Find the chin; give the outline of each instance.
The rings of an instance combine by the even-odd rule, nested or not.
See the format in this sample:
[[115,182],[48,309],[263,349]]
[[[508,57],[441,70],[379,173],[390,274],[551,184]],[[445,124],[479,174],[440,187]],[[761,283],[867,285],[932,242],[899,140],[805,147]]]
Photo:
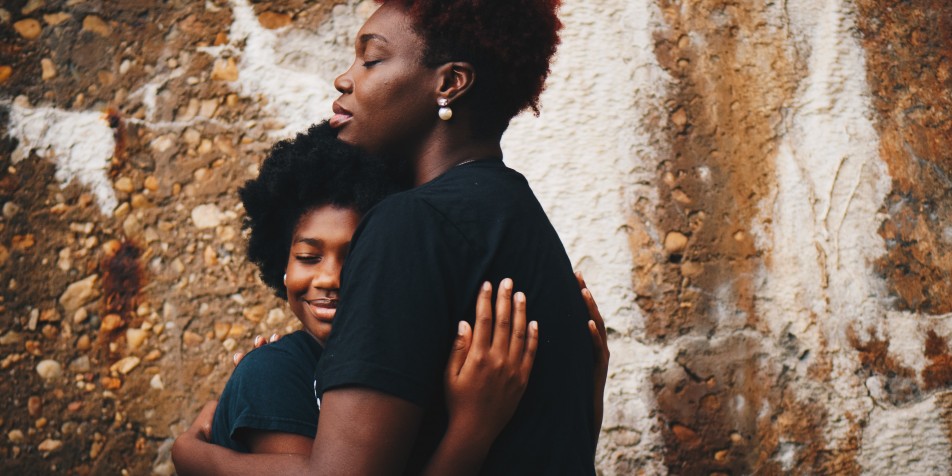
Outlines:
[[350,132],[351,127],[347,127],[351,125],[346,125],[341,129],[340,129],[336,137],[341,141],[352,146],[359,147],[360,145],[353,136],[357,135]]
[[324,326],[321,326],[317,328],[311,328],[307,331],[324,347],[330,334],[330,326],[326,326],[328,328],[323,328]]

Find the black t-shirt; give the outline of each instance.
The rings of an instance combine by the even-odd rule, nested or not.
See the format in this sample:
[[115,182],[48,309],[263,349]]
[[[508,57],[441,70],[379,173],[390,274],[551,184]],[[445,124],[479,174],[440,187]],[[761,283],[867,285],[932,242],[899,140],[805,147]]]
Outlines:
[[309,334],[304,331],[297,331],[247,354],[235,369],[220,397],[212,425],[212,443],[241,452],[249,452],[249,447],[234,438],[240,429],[261,430],[297,434],[313,438],[316,434],[319,407],[316,399],[314,373],[322,352],[320,344]]
[[351,253],[343,269],[341,300],[319,370],[318,392],[345,386],[369,387],[410,401],[425,408],[424,422],[406,473],[415,474],[423,467],[445,430],[446,418],[442,389],[444,369],[459,320],[473,322],[477,290],[486,279],[496,287],[503,278],[512,277],[516,290],[526,293],[529,319],[539,321],[540,344],[528,387],[515,415],[494,444],[482,468],[482,474],[593,474],[593,355],[587,325],[588,315],[563,245],[523,176],[496,160],[485,160],[454,167],[438,178],[419,187],[389,197],[368,213],[353,236]]

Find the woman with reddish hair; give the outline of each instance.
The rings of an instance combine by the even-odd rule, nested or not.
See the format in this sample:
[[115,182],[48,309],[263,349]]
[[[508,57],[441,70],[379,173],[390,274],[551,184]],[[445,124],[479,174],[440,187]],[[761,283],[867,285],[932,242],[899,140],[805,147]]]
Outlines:
[[[500,140],[511,119],[522,110],[539,111],[539,99],[558,40],[557,0],[476,0],[430,1],[386,0],[357,33],[355,63],[333,83],[342,95],[334,104],[331,122],[342,140],[383,158],[413,186],[389,197],[367,213],[356,230],[342,275],[339,308],[317,371],[322,404],[317,432],[308,461],[271,455],[239,455],[201,444],[194,430],[176,450],[179,456],[192,461],[197,450],[209,463],[202,470],[227,467],[241,474],[420,474],[439,445],[461,446],[456,474],[593,474],[594,443],[602,416],[595,410],[607,371],[607,351],[595,355],[589,335],[589,313],[560,240],[523,176],[504,165]],[[511,276],[516,289],[524,293],[541,336],[529,383],[511,419],[494,413],[495,402],[465,402],[462,406],[486,411],[455,419],[450,428],[443,396],[443,369],[461,320],[471,321],[477,290],[484,281],[498,282]],[[488,354],[467,356],[490,368],[501,368]]]

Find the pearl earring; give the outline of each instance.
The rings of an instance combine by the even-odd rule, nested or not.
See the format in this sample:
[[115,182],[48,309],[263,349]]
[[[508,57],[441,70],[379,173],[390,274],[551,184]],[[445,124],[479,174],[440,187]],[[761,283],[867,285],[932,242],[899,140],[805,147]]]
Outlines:
[[286,272],[283,277],[283,281],[286,286],[287,275]]
[[444,121],[448,121],[452,118],[453,114],[452,108],[448,107],[449,102],[447,98],[438,98],[438,104],[440,108],[438,112],[439,117]]

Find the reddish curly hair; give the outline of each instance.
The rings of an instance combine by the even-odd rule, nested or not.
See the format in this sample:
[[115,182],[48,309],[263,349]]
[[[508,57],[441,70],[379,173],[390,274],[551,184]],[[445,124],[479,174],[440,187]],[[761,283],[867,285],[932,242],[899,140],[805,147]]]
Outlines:
[[474,65],[478,79],[471,89],[472,103],[492,122],[503,121],[503,129],[511,118],[523,110],[531,109],[535,115],[539,115],[539,98],[550,70],[550,62],[560,42],[558,31],[563,27],[557,15],[561,0],[377,0],[378,3],[394,3],[403,7],[414,21],[416,30],[427,44],[422,59],[429,67],[452,61],[465,61]]

